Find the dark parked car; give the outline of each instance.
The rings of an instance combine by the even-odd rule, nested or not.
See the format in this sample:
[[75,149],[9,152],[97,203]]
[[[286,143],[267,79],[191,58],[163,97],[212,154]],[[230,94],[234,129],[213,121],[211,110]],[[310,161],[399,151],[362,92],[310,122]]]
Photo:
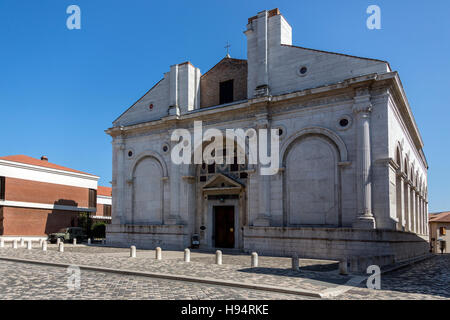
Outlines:
[[51,243],[56,243],[58,238],[63,242],[72,242],[76,237],[77,241],[77,242],[81,242],[86,239],[87,239],[87,237],[82,228],[78,227],[69,227],[67,228],[63,228],[57,232],[49,235],[49,239]]

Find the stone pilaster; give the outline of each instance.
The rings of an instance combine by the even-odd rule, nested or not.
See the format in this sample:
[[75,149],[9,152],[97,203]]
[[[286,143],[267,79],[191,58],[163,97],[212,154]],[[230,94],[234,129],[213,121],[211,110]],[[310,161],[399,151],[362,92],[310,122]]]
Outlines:
[[406,221],[405,226],[405,231],[411,231],[411,215],[410,196],[410,186],[409,182],[408,182],[405,177],[404,189],[405,199],[404,198],[405,217]]
[[411,225],[411,232],[416,232],[416,216],[415,197],[415,187],[414,187],[411,182],[410,195],[410,201],[411,205],[410,209]]
[[371,141],[370,136],[371,132],[370,125],[370,116],[372,108],[372,105],[370,101],[370,94],[367,89],[364,90],[358,90],[357,94],[354,99],[353,112],[355,115],[357,129],[356,127],[357,143],[356,153],[357,169],[356,175],[357,183],[357,215],[356,220],[353,224],[353,228],[368,229],[375,229],[375,219],[372,212],[371,178]]
[[[170,161],[169,172],[169,179],[168,179],[170,194],[170,205],[169,216],[165,220],[165,224],[173,225],[178,223],[180,219],[180,193],[182,181],[181,172],[181,166],[177,165]],[[171,140],[171,150],[176,142],[172,141]]]
[[[125,209],[124,202],[124,198],[125,190],[127,189],[125,173],[123,169],[125,167],[124,158],[125,148],[125,144],[122,137],[120,136],[114,138],[113,143],[113,158],[112,175],[113,179],[112,184],[112,212],[113,222],[122,224],[126,223]],[[119,170],[120,167],[123,170]]]
[[399,222],[399,226],[398,230],[405,231],[406,226],[405,205],[404,192],[405,176],[403,172],[399,171],[398,170],[397,174],[400,178],[396,181],[399,181],[399,188],[397,188],[397,192],[401,193],[400,194],[398,198],[399,198],[399,200],[397,204],[398,206],[400,203],[400,211]]
[[419,228],[420,234],[424,234],[423,229],[423,213],[422,202],[420,192],[418,195],[419,217]]
[[[271,177],[266,175],[261,175],[260,167],[257,172],[258,176],[258,187],[259,209],[257,218],[254,222],[254,226],[270,226],[271,218],[271,185],[270,181]],[[270,126],[269,122],[267,118],[267,114],[257,115],[256,125],[257,131],[261,129],[265,129],[270,130]],[[262,141],[259,141],[259,150]],[[258,167],[262,166],[259,162]],[[268,148],[270,148],[270,144],[268,144]],[[271,152],[270,149],[267,151]]]

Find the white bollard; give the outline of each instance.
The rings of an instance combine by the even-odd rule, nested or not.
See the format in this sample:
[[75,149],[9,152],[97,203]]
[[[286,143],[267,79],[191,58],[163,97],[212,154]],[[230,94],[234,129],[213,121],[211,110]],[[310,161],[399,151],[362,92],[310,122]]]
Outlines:
[[4,239],[2,239],[4,238],[0,239],[0,248],[3,248],[4,246]]
[[135,246],[131,246],[130,249],[130,257],[132,258],[136,258],[136,248]]
[[190,249],[186,248],[184,251],[184,262],[190,262]]
[[88,245],[91,245],[91,238],[88,238]]
[[47,243],[48,242],[44,241],[42,243],[42,251],[47,251]]
[[60,245],[61,239],[59,238],[57,238],[57,242],[56,243],[59,247],[59,243]]
[[251,267],[254,268],[258,267],[258,254],[255,252],[254,251],[251,255]]
[[299,271],[299,259],[297,254],[293,254],[292,259],[292,270]]
[[77,241],[75,237],[73,240],[73,245],[75,246],[77,243]]
[[348,275],[348,265],[347,260],[348,259],[344,258],[340,260],[339,265],[339,273],[342,275]]
[[162,260],[162,251],[160,247],[157,247],[155,253],[155,259],[158,260]]
[[33,241],[29,240],[27,242],[27,249],[30,250],[32,249],[32,242]]
[[58,246],[58,251],[60,252],[64,252],[64,243],[62,242],[60,242]]
[[18,245],[17,240],[13,240],[12,244],[12,248],[17,249],[18,247]]
[[215,263],[219,265],[222,265],[222,252],[219,250],[216,251]]

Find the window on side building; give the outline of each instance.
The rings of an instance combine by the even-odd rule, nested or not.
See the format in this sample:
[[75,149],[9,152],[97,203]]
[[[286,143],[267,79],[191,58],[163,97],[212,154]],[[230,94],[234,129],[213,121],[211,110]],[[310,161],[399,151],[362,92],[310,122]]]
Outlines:
[[93,189],[89,189],[89,205],[87,205],[91,208],[96,208],[97,204],[97,190]]
[[110,217],[111,215],[111,205],[104,205],[104,216],[106,216]]
[[0,177],[0,200],[5,200],[5,177]]

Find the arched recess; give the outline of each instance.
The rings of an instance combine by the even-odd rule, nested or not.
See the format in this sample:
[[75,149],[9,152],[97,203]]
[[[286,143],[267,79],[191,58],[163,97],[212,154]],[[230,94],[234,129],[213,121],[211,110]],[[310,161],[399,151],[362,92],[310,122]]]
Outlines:
[[163,177],[167,177],[167,167],[161,156],[155,152],[148,151],[139,155],[132,165],[130,174],[131,190],[131,204],[132,212],[131,223],[138,225],[150,225],[163,223],[164,184]]
[[326,128],[318,127],[308,127],[310,128],[305,128],[299,131],[292,135],[287,139],[285,141],[282,145],[280,149],[280,154],[283,160],[285,158],[285,154],[287,150],[292,143],[299,138],[303,136],[310,135],[321,135],[332,141],[335,145],[339,151],[339,157],[340,155],[339,161],[344,162],[348,161],[348,153],[347,148],[343,140],[333,131]]
[[314,127],[301,130],[287,140],[281,149],[282,163],[285,169],[283,177],[284,190],[283,194],[284,202],[284,224],[288,226],[312,225],[337,226],[342,225],[341,200],[341,178],[338,163],[347,161],[347,150],[343,141],[333,131],[323,128]]

